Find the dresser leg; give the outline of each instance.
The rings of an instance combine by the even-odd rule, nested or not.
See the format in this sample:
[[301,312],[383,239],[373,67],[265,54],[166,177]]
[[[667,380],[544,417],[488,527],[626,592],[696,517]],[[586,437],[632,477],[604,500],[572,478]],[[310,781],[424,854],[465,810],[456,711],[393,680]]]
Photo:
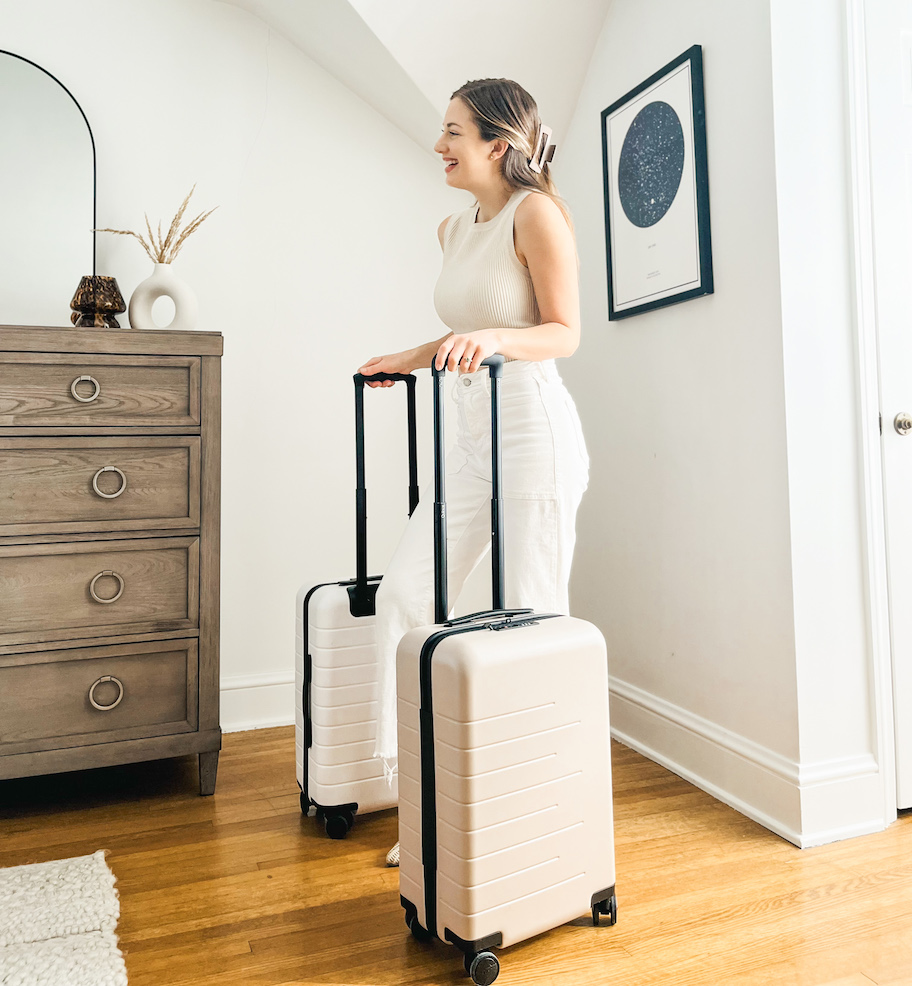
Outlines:
[[199,762],[200,792],[201,796],[213,795],[216,784],[216,779],[219,755],[219,750],[199,753]]

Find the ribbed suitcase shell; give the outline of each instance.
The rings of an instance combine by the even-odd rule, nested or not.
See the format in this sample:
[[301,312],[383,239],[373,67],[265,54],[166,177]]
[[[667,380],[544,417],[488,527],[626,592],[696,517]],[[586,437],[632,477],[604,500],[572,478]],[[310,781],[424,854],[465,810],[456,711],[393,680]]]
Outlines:
[[[382,762],[373,756],[376,733],[377,703],[377,667],[373,616],[352,617],[347,583],[333,583],[299,589],[297,597],[296,644],[296,760],[297,780],[308,800],[322,807],[357,805],[358,814],[394,807],[398,796],[395,774],[390,785],[385,777]],[[311,744],[308,750],[304,705],[307,699],[305,684],[305,618],[311,665],[310,700]]]
[[[478,629],[453,631],[436,645],[431,658],[431,687],[433,706],[433,811],[429,816],[422,785],[421,728],[421,656],[429,637],[447,629],[437,624],[406,633],[398,648],[400,894],[407,909],[411,903],[422,927],[470,952],[498,944],[508,946],[590,912],[594,900],[605,901],[614,893],[615,876],[606,647],[601,633],[591,623],[570,617],[515,617],[513,628],[494,631],[481,622]],[[426,907],[425,856],[422,844],[423,820],[436,825],[436,883],[431,915]]]

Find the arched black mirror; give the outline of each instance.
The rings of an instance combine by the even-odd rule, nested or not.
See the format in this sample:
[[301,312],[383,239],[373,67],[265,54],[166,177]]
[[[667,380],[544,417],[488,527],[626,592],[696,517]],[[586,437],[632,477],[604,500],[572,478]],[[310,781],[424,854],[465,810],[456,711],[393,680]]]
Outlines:
[[23,56],[0,50],[0,126],[3,136],[3,152],[0,156],[0,323],[26,325],[62,325],[70,323],[70,301],[82,276],[95,271],[95,227],[96,173],[94,140],[87,118],[73,95],[55,76]]

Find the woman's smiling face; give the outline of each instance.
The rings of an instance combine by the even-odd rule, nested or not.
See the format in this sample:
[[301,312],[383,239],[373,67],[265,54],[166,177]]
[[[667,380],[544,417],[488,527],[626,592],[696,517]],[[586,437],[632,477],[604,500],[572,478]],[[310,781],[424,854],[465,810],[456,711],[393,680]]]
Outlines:
[[499,154],[492,161],[491,154],[497,150],[498,141],[484,141],[467,105],[459,98],[451,100],[446,112],[442,134],[433,149],[442,155],[447,183],[452,187],[471,189],[480,184],[486,184],[500,171]]

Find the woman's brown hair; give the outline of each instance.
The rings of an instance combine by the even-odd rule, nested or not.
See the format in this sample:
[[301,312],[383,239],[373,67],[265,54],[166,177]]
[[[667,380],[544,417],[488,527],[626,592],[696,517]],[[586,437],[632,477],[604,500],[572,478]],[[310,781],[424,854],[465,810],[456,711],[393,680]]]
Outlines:
[[502,173],[506,182],[513,188],[540,191],[552,198],[561,210],[571,230],[573,226],[568,207],[559,194],[550,174],[550,163],[543,163],[540,173],[534,171],[528,163],[539,150],[536,146],[541,124],[537,106],[533,98],[516,82],[506,79],[484,79],[467,82],[451,95],[451,99],[461,99],[472,113],[483,141],[503,140],[509,145],[502,159]]

